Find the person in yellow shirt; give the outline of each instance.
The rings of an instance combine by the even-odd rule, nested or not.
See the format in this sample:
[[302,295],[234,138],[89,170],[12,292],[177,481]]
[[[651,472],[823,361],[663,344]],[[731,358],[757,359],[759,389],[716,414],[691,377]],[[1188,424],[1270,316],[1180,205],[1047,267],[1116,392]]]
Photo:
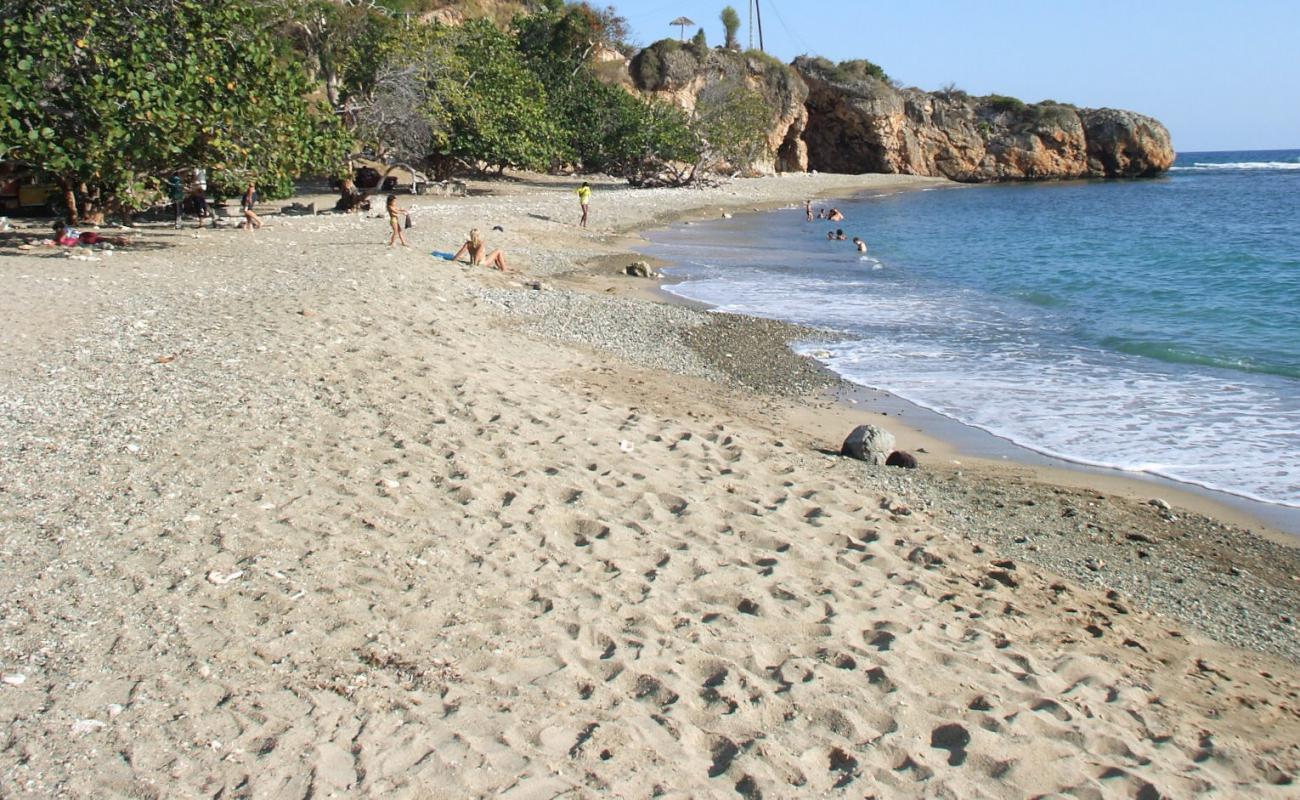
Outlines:
[[589,210],[589,205],[592,192],[589,182],[584,181],[580,187],[576,190],[581,204],[582,214],[580,222],[580,226],[585,228],[588,224]]

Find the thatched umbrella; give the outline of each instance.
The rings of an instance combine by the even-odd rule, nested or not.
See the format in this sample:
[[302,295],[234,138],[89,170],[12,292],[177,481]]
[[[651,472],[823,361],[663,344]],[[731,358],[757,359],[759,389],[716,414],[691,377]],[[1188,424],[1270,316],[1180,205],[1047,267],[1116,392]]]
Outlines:
[[687,17],[681,16],[670,22],[670,25],[680,26],[681,32],[680,38],[684,42],[684,30],[686,26],[696,26],[696,23]]

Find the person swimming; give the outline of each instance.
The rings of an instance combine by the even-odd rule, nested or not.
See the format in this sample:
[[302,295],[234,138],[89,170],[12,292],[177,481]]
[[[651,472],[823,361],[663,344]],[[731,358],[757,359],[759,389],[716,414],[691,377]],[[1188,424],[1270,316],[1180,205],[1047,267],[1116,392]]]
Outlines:
[[827,218],[828,221],[843,221],[845,217],[837,208],[831,208]]
[[866,242],[860,238],[855,236],[852,240],[858,252],[862,253],[866,253],[868,248]]

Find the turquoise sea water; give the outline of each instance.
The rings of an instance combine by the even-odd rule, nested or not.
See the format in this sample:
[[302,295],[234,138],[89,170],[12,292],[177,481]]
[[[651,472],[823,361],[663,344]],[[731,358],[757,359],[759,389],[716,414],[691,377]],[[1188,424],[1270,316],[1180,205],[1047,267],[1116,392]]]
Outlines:
[[[786,319],[844,332],[846,341],[806,348],[847,379],[886,391],[1034,450],[1081,463],[1151,473],[1267,502],[1300,506],[1300,150],[1181,154],[1170,175],[1155,180],[957,187],[866,196],[837,203],[847,221],[807,223],[801,208],[673,228],[651,235],[650,252],[678,265],[670,270],[687,279],[670,290],[725,310]],[[848,242],[826,241],[826,231],[839,227],[868,241],[871,252],[862,258]]]

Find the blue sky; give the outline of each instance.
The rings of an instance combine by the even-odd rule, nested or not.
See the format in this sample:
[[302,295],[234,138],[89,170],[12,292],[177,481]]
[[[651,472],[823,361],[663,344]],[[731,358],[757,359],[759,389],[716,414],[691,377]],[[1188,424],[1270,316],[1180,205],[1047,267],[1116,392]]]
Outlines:
[[[901,83],[933,91],[951,82],[973,94],[1005,93],[1031,102],[1052,99],[1088,107],[1107,106],[1130,109],[1159,118],[1171,131],[1176,148],[1183,151],[1300,148],[1300,7],[1300,1],[1246,0],[1242,2],[1107,0],[916,0],[912,2],[861,0],[761,0],[765,49],[785,61],[806,52],[834,59],[868,58]],[[639,45],[678,34],[669,21],[683,14],[701,25],[713,46],[725,39],[718,13],[729,4],[747,21],[746,0],[713,1],[613,0],[612,4],[628,20]],[[741,28],[742,45],[748,42],[747,29]],[[608,5],[610,0],[594,0],[593,5]]]

